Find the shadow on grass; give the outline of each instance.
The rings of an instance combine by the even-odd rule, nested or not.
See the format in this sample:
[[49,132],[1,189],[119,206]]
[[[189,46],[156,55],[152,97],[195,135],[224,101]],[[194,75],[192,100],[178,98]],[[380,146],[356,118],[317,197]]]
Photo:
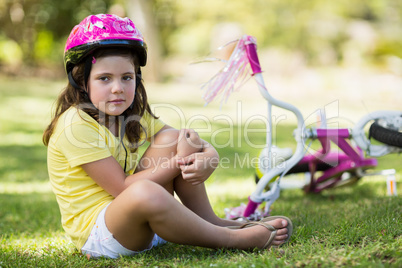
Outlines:
[[2,145],[0,148],[0,177],[2,182],[21,182],[44,181],[48,180],[47,165],[46,155],[47,151],[46,147],[42,145],[33,145],[29,146],[19,145]]
[[8,237],[21,234],[38,235],[42,236],[52,232],[61,230],[61,225],[60,220],[61,218],[59,210],[55,197],[53,193],[30,193],[28,194],[0,194],[0,201],[2,209],[0,211],[0,234],[4,237]]

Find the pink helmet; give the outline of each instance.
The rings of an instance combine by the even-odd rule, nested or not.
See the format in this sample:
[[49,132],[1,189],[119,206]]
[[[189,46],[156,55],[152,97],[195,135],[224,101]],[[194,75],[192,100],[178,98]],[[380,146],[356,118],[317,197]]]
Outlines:
[[65,46],[64,59],[65,67],[67,74],[71,71],[75,65],[82,61],[88,54],[97,48],[104,47],[126,47],[134,49],[139,56],[140,66],[145,66],[147,59],[147,47],[142,35],[129,18],[122,18],[116,15],[102,14],[88,16],[72,29]]

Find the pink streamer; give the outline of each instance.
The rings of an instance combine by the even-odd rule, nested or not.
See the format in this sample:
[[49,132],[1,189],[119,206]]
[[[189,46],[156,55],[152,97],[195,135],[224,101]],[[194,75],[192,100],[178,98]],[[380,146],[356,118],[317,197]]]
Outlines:
[[[207,82],[201,87],[206,89],[203,98],[206,102],[206,106],[209,103],[219,95],[222,95],[221,100],[221,106],[224,102],[226,103],[228,99],[232,92],[237,91],[251,76],[251,69],[250,67],[246,49],[246,44],[252,43],[256,44],[256,41],[254,37],[246,35],[244,35],[238,42],[230,58],[225,66],[215,75]],[[240,85],[236,87],[237,81],[240,81]]]

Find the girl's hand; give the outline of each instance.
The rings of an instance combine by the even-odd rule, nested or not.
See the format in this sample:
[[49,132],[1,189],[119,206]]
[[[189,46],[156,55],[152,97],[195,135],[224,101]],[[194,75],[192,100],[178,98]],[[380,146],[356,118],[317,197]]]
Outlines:
[[207,180],[219,164],[219,157],[215,149],[210,145],[204,141],[204,150],[201,152],[194,153],[188,156],[180,158],[179,156],[177,159],[177,165],[178,163],[182,172],[182,176],[184,180],[194,185],[200,184]]
[[192,129],[181,129],[180,132],[178,140],[177,151],[177,156],[180,157],[185,157],[197,152],[200,152],[202,149],[202,141],[199,136],[197,132],[196,132]]

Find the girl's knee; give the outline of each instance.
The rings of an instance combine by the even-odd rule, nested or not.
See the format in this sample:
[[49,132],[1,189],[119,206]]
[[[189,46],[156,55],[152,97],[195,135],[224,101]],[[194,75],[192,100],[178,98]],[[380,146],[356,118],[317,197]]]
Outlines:
[[151,211],[162,208],[167,202],[167,198],[172,198],[172,196],[167,192],[165,188],[154,182],[147,180],[141,180],[134,183],[128,187],[125,191],[125,193],[132,205],[134,209],[138,210]]
[[175,129],[167,129],[163,130],[151,139],[151,144],[145,153],[140,160],[138,164],[136,172],[154,167],[171,158],[177,153],[177,142],[179,135],[179,131]]
[[160,147],[161,146],[166,147],[164,148],[171,147],[176,148],[180,132],[176,129],[172,129],[170,128],[157,133],[159,134],[155,136],[157,137],[152,141],[152,145]]

